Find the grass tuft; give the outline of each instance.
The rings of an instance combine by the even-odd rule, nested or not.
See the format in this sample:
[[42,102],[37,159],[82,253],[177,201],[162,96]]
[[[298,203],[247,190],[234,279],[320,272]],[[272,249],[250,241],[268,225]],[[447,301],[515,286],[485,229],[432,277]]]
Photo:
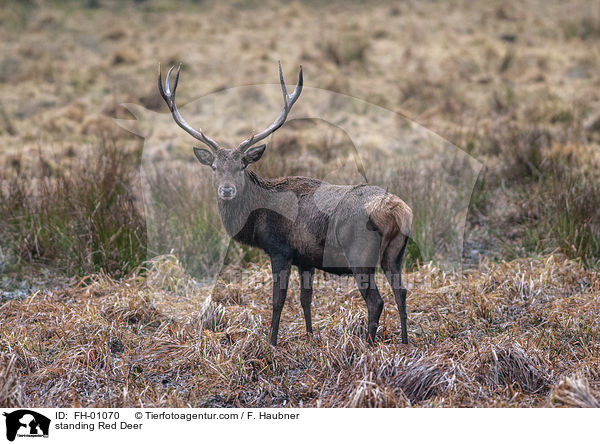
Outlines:
[[15,370],[16,355],[0,354],[0,405],[5,408],[16,407],[23,405],[22,391],[22,387],[17,377]]
[[600,408],[600,394],[592,389],[586,379],[577,376],[567,377],[560,381],[553,389],[551,395],[551,405],[561,407],[594,408]]
[[420,357],[408,363],[401,371],[395,382],[410,401],[414,403],[427,400],[433,397],[442,395],[452,386],[454,377],[450,372],[448,366],[441,363],[439,358],[431,357]]
[[517,345],[512,346],[498,347],[491,346],[489,351],[480,357],[479,372],[483,382],[492,388],[507,387],[516,387],[523,392],[534,394],[543,392],[547,390],[549,386],[550,377],[545,369],[538,361],[527,354],[522,348]]

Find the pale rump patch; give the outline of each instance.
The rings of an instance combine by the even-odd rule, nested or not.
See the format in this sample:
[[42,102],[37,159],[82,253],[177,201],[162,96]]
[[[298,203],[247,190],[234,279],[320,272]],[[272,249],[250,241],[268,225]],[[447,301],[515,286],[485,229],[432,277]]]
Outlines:
[[393,237],[399,233],[409,237],[412,223],[412,210],[401,198],[389,193],[380,195],[375,196],[365,204],[365,209],[372,221],[384,235],[384,237]]

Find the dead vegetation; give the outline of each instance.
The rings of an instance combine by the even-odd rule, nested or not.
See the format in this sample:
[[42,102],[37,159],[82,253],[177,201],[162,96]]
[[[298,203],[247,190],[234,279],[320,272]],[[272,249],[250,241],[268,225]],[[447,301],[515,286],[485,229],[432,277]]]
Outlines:
[[[4,405],[22,403],[33,406],[238,406],[259,407],[282,406],[361,407],[448,406],[597,406],[599,384],[600,304],[597,272],[588,271],[578,262],[558,256],[494,265],[489,263],[463,277],[428,266],[409,275],[410,346],[400,345],[399,318],[389,291],[385,291],[386,306],[376,347],[369,347],[363,339],[364,309],[360,296],[351,283],[322,277],[315,292],[315,337],[307,339],[296,287],[291,293],[284,311],[280,346],[272,349],[266,339],[270,308],[269,269],[253,269],[253,282],[221,283],[214,288],[201,287],[188,276],[175,258],[169,256],[156,259],[120,282],[103,275],[92,276],[78,286],[52,291],[39,291],[27,297],[6,302],[1,306],[0,346],[3,350],[1,392]],[[578,331],[573,321],[578,319],[587,319]],[[487,289],[488,301],[482,302],[482,289]],[[489,311],[481,311],[481,303],[490,303]],[[224,292],[241,296],[224,298]]]
[[591,389],[587,380],[579,376],[574,376],[565,378],[557,384],[553,390],[550,402],[552,406],[565,407],[592,408],[600,408],[600,394]]
[[[237,2],[237,8],[219,2],[99,1],[8,2],[0,11],[0,92],[4,100],[0,116],[0,400],[1,406],[303,406],[344,407],[521,406],[598,407],[600,400],[600,293],[598,267],[600,256],[600,67],[598,6],[588,0],[485,3],[417,2],[330,3]],[[315,285],[314,338],[306,339],[296,283],[284,308],[280,347],[267,347],[271,278],[263,255],[239,246],[230,246],[220,278],[210,289],[192,278],[222,265],[216,251],[223,246],[208,176],[193,159],[190,140],[169,120],[150,119],[167,112],[155,87],[156,65],[185,62],[180,97],[191,100],[235,86],[272,82],[278,58],[289,71],[303,63],[308,87],[335,91],[400,113],[394,126],[405,127],[411,119],[440,135],[485,164],[474,188],[460,198],[467,203],[461,271],[444,272],[428,260],[463,232],[447,222],[457,213],[440,173],[461,180],[468,164],[433,160],[416,169],[402,157],[393,163],[380,133],[363,142],[363,164],[370,168],[369,179],[386,183],[401,196],[422,196],[415,208],[414,241],[408,247],[410,346],[400,346],[398,315],[384,279],[379,275],[386,305],[375,348],[365,345],[366,315],[353,282],[319,275]],[[360,180],[352,170],[355,140],[329,122],[304,119],[288,122],[272,140],[258,171],[268,176],[307,175],[341,182]],[[255,91],[240,100],[233,95],[222,115],[219,107],[191,105],[190,119],[224,142],[246,138],[276,102]],[[159,191],[153,210],[167,216],[163,225],[150,223],[139,195],[140,137],[147,138],[153,155],[146,179]],[[141,122],[129,122],[137,136],[118,129],[111,118],[132,119],[132,113],[119,105],[127,101],[145,106]],[[370,117],[358,132],[390,130]],[[342,117],[351,120],[361,113],[355,102]],[[415,147],[416,157],[428,159],[429,153]]]
[[23,405],[22,392],[22,387],[18,377],[18,372],[16,372],[14,366],[16,359],[15,355],[2,354],[0,357],[0,405],[4,407],[15,407]]
[[[114,209],[115,221],[102,217],[107,229],[84,219],[75,225],[98,233],[86,248],[76,251],[82,235],[38,205],[31,182],[64,182],[64,170],[87,149],[102,154],[102,141],[113,140],[118,150],[134,152],[141,143],[129,133],[119,132],[111,118],[132,119],[132,115],[119,104],[129,102],[145,106],[137,134],[152,139],[156,157],[151,160],[160,176],[152,179],[158,189],[174,192],[156,199],[166,204],[156,211],[175,215],[176,226],[156,228],[157,253],[169,253],[173,248],[187,266],[206,270],[214,260],[208,252],[218,241],[212,233],[219,222],[189,147],[190,141],[167,119],[163,122],[143,121],[166,110],[154,86],[157,63],[184,62],[185,78],[180,94],[190,100],[234,86],[275,81],[269,75],[281,57],[286,69],[304,64],[308,86],[331,90],[365,100],[401,114],[441,135],[485,164],[473,194],[471,186],[461,200],[470,202],[463,260],[476,265],[480,256],[503,260],[559,251],[594,267],[600,257],[599,164],[600,97],[597,86],[600,58],[594,49],[598,39],[598,8],[584,0],[570,3],[529,0],[526,4],[472,5],[466,9],[451,2],[442,5],[376,2],[368,6],[325,4],[240,3],[236,9],[216,2],[171,4],[167,1],[132,2],[104,0],[92,8],[71,1],[8,3],[0,14],[3,54],[0,83],[4,103],[0,124],[2,200],[16,203],[1,214],[4,219],[23,221],[18,229],[1,227],[0,237],[15,239],[0,266],[6,270],[25,261],[58,262],[71,273],[97,272],[101,266],[113,273],[129,272],[142,261],[144,228],[128,208]],[[463,234],[446,221],[455,215],[455,200],[447,200],[448,183],[438,181],[447,162],[412,165],[382,161],[390,147],[375,136],[361,153],[364,165],[376,164],[367,178],[401,195],[415,209],[414,240],[408,250],[408,265],[436,259],[434,246],[446,246]],[[297,174],[323,178],[352,156],[353,142],[347,135],[314,121],[286,124],[258,168],[269,176]],[[263,124],[254,117],[265,115],[270,102],[259,92],[230,103],[216,115],[210,105],[191,115],[217,139],[232,143]],[[69,188],[92,197],[95,186],[107,183],[100,174],[85,174],[75,167]],[[283,17],[289,32],[282,36],[277,26],[257,26],[245,13],[259,8],[263,18],[280,24]],[[55,195],[53,205],[65,213],[81,213],[59,201],[80,200],[79,196]],[[138,169],[137,159],[126,159],[132,169],[112,168],[123,177]],[[34,220],[43,216],[59,228],[52,233]],[[460,180],[466,168],[451,164],[450,176]],[[111,247],[115,223],[127,226]],[[115,264],[114,253],[127,254],[128,265]],[[368,118],[357,124],[363,132],[377,123]],[[70,255],[87,264],[67,263]],[[338,182],[356,179],[344,172]],[[357,111],[350,109],[344,118],[351,118]],[[544,21],[535,15],[543,7]],[[29,215],[16,210],[29,206]],[[240,108],[239,115],[225,111]]]

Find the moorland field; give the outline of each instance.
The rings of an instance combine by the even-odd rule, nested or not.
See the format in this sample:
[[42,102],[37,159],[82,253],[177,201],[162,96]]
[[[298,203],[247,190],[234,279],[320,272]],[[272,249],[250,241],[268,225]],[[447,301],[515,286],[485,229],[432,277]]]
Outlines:
[[[600,406],[600,5],[591,1],[375,1],[329,2],[120,0],[0,1],[0,406],[339,407],[507,407]],[[197,162],[192,151],[193,140],[174,124],[156,86],[157,67],[183,63],[177,99],[187,119],[224,144],[236,144],[272,121],[282,105],[276,71],[280,59],[289,85],[302,63],[306,87],[287,124],[271,137],[263,159],[252,168],[264,176],[307,175],[339,183],[375,182],[404,198],[416,214],[403,270],[408,291],[409,345],[401,345],[399,315],[383,274],[377,280],[386,304],[375,346],[366,344],[366,307],[353,281],[318,273],[313,304],[314,337],[306,337],[296,274],[292,276],[277,348],[268,345],[272,282],[268,258],[262,253],[230,242],[223,236],[208,169]]]

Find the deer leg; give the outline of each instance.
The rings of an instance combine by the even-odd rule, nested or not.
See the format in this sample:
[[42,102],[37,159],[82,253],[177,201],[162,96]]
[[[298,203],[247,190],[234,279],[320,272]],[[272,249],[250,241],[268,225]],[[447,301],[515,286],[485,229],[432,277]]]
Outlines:
[[313,288],[314,268],[305,268],[299,267],[299,269],[301,288],[300,299],[304,314],[307,334],[312,335],[313,331],[311,317],[311,307]]
[[401,268],[405,248],[409,238],[405,238],[400,249],[394,247],[392,243],[384,253],[381,264],[383,270],[394,294],[400,316],[401,326],[401,335],[403,344],[408,344],[406,303],[407,291],[402,285]]
[[402,339],[402,344],[408,344],[407,323],[406,300],[407,295],[407,291],[405,288],[401,288],[398,290],[398,294],[395,294],[396,304],[397,304],[400,316],[402,333],[401,331]]
[[393,267],[386,267],[385,262],[381,264],[384,272],[393,292],[400,316],[402,341],[403,344],[408,344],[407,325],[406,299],[407,295],[407,290],[402,287],[401,278],[401,271],[396,269]]
[[374,344],[379,321],[383,309],[384,303],[377,288],[374,275],[376,269],[368,267],[370,268],[351,268],[357,284],[358,288],[366,302],[368,314],[368,326],[366,339],[369,343]]
[[273,311],[270,335],[270,341],[271,345],[276,346],[280,320],[282,310],[285,302],[289,280],[291,262],[286,258],[278,256],[272,256],[271,258],[273,282]]

